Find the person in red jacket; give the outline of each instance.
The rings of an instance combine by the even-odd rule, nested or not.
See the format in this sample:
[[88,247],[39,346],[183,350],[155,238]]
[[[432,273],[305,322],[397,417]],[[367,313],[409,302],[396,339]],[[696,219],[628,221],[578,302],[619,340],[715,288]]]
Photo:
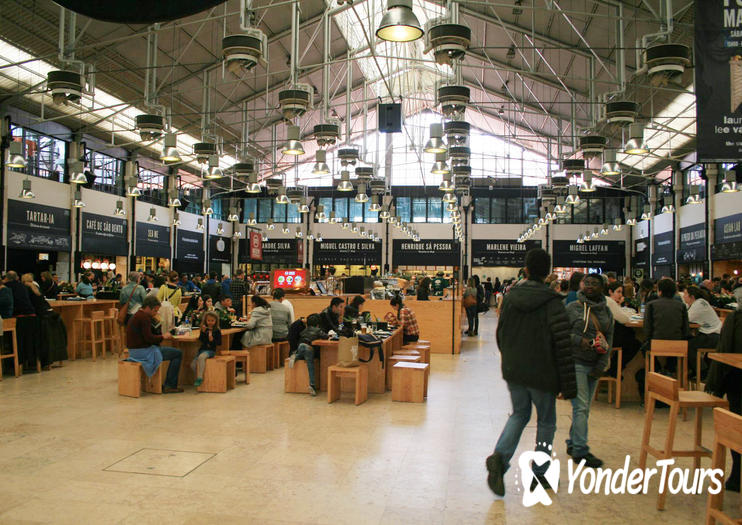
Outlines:
[[129,350],[129,360],[141,363],[147,377],[151,377],[157,370],[162,361],[170,361],[163,387],[163,393],[174,393],[183,392],[183,389],[178,387],[178,379],[182,357],[182,351],[175,348],[160,346],[163,340],[172,340],[171,333],[160,334],[153,332],[153,320],[160,307],[160,302],[155,295],[149,295],[143,300],[141,308],[129,319],[126,331],[127,346]]

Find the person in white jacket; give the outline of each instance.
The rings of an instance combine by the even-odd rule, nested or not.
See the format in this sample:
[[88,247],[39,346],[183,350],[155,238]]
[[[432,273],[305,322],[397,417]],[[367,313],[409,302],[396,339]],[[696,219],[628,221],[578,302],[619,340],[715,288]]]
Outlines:
[[708,363],[702,362],[702,371],[696,370],[697,352],[699,348],[716,348],[719,341],[722,325],[722,323],[717,313],[704,297],[702,292],[698,286],[690,286],[684,291],[683,298],[688,307],[688,313],[689,323],[697,323],[699,327],[696,335],[689,340],[688,345],[688,368],[694,374],[703,373],[707,367]]
[[[634,310],[624,306],[623,286],[617,280],[607,285],[607,295],[606,299],[607,305],[614,319],[614,329],[613,346],[622,348],[622,371],[627,365],[639,351],[641,344],[632,328],[625,326],[630,320]],[[608,373],[611,377],[615,377],[617,369],[617,355],[611,357],[611,364],[609,368]]]
[[272,338],[273,332],[271,310],[269,303],[264,299],[257,295],[252,295],[251,298],[252,307],[247,325],[247,329],[241,340],[242,346],[248,348],[258,345],[263,345],[272,344]]

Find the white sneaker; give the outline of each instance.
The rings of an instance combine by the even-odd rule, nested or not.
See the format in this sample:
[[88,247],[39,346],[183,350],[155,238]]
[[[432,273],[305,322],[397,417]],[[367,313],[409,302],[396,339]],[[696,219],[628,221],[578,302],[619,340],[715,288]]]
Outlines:
[[312,396],[316,396],[317,394],[316,389],[310,385],[309,388],[309,392],[311,395]]
[[294,354],[292,354],[289,358],[289,368],[293,368],[296,359],[296,355]]

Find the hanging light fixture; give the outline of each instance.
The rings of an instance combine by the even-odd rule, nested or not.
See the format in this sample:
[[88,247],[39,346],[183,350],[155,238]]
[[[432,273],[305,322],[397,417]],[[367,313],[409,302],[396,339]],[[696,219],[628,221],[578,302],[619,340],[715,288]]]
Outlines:
[[455,205],[457,201],[456,195],[452,192],[446,192],[448,193],[444,193],[442,200],[444,203],[449,204],[453,204]]
[[287,127],[287,142],[281,152],[285,155],[296,156],[303,155],[305,152],[300,141],[300,128],[297,126],[291,125]]
[[324,209],[324,205],[318,203],[317,207],[317,211],[315,215],[315,217],[318,222],[322,222],[326,221],[327,217],[325,212]]
[[223,235],[224,233],[224,228],[222,223],[220,222],[219,221],[217,228],[217,235]]
[[600,231],[600,235],[607,235],[609,231],[608,227],[610,226],[606,223],[604,223],[601,228]]
[[300,202],[297,206],[298,206],[298,212],[302,214],[307,213],[309,213],[309,207],[307,203],[307,198],[303,196]]
[[176,188],[171,188],[168,192],[168,207],[180,207],[182,204],[179,198],[178,189]]
[[275,229],[275,225],[273,219],[271,218],[269,218],[266,225],[266,229],[269,230],[273,230]]
[[230,211],[227,220],[230,222],[238,222],[239,220],[238,208],[233,206],[234,207],[230,207]]
[[376,32],[376,36],[383,40],[393,42],[412,42],[422,37],[424,33],[419,21],[412,10],[412,0],[389,0],[387,6],[387,11],[383,16]]
[[297,238],[302,238],[303,236],[303,232],[301,231],[301,227],[296,227],[296,231],[295,236]]
[[138,186],[138,179],[136,175],[131,176],[127,177],[126,176],[127,196],[136,198],[141,196],[141,192]]
[[86,206],[86,205],[82,199],[81,191],[80,189],[76,189],[74,193],[73,206],[73,207],[77,208],[81,208]]
[[9,145],[7,150],[6,163],[5,165],[10,168],[22,169],[27,166],[27,161],[23,154],[23,145],[21,142],[13,140]]
[[379,203],[379,199],[378,195],[372,195],[371,199],[371,203],[369,206],[368,210],[371,212],[378,212],[382,209]]
[[287,224],[284,224],[282,228],[282,233],[287,234],[291,231],[290,230]]
[[391,215],[389,210],[387,206],[383,206],[379,214],[379,218],[383,220],[387,220],[389,219]]
[[245,191],[252,194],[261,193],[262,190],[257,178],[257,173],[252,173],[248,175],[247,187],[246,185]]
[[434,123],[430,125],[430,138],[424,146],[424,150],[426,153],[439,154],[444,154],[447,150],[447,145],[442,141],[443,133],[443,126],[439,123]]
[[625,144],[624,149],[624,153],[632,155],[643,155],[649,153],[649,149],[644,141],[644,126],[639,123],[634,123],[629,126],[629,139]]
[[318,242],[323,242],[323,238],[321,234],[317,234],[316,239],[314,239]]
[[577,244],[583,244],[584,242],[583,236],[580,234],[579,234],[576,240]]
[[361,237],[366,237],[368,235],[365,229],[365,227],[360,227],[360,229],[359,233]]
[[278,204],[289,204],[290,202],[286,194],[286,188],[282,185],[278,188],[278,192],[275,201]]
[[338,219],[336,215],[336,213],[334,210],[330,212],[330,213],[328,221],[332,224],[336,224],[338,221]]
[[613,230],[619,232],[621,231],[623,226],[620,218],[615,218],[614,221]]
[[343,219],[342,229],[345,230],[349,230],[351,226],[350,222],[348,217],[347,217]]
[[455,186],[452,180],[452,176],[449,172],[442,175],[442,180],[439,186],[439,190],[447,193],[455,191]]
[[214,212],[210,199],[207,198],[203,200],[203,214],[209,216],[213,214]]
[[593,183],[592,176],[592,172],[586,169],[583,173],[583,179],[579,191],[584,192],[595,192],[595,187]]
[[637,223],[636,219],[633,213],[629,213],[626,217],[626,222],[624,223],[628,226],[635,226]]
[[160,160],[166,164],[174,164],[182,161],[181,157],[177,148],[177,137],[175,133],[167,133],[164,137],[164,143],[162,151],[160,155]]
[[[446,162],[446,153],[436,153],[435,161],[431,170],[431,174],[438,175],[445,175],[451,172]],[[440,191],[450,191],[448,190],[442,190]]]
[[359,227],[356,223],[352,223],[351,230],[354,233],[358,233],[359,231]]
[[325,175],[330,173],[330,169],[326,162],[326,151],[320,149],[316,151],[315,158],[315,164],[312,170],[312,174],[319,175]]
[[247,223],[249,225],[256,225],[256,220],[254,212],[250,212],[249,215]]
[[617,161],[617,153],[616,149],[612,148],[606,148],[603,152],[603,163],[600,171],[601,175],[606,176],[611,176],[620,175],[621,171],[619,163]]
[[355,202],[362,203],[366,203],[369,199],[368,195],[366,193],[366,185],[364,184],[358,184],[358,189],[357,194],[355,197]]
[[198,230],[203,231],[204,229],[204,223],[203,218],[199,217],[197,220],[197,226],[196,226]]
[[661,213],[673,213],[675,210],[674,206],[672,202],[672,197],[663,197],[663,205],[661,209]]
[[149,211],[149,216],[147,220],[149,222],[157,222],[160,220],[158,219],[156,210],[153,206]]
[[117,216],[125,216],[126,214],[123,201],[119,199],[119,200],[116,201],[116,207],[114,211],[114,215]]
[[690,193],[686,201],[686,204],[702,204],[703,202],[700,196],[700,190],[698,185],[691,185],[689,189]]
[[77,184],[87,184],[88,180],[84,172],[84,167],[82,162],[78,160],[74,160],[72,161],[68,161],[68,165],[70,172],[70,183]]
[[565,198],[561,196],[556,198],[556,204],[554,208],[554,213],[558,215],[563,215],[569,213],[569,209],[565,203]]
[[341,179],[337,187],[337,191],[353,191],[354,187],[350,181],[350,174],[346,169],[341,172]]
[[721,191],[725,193],[738,192],[739,190],[739,186],[737,181],[736,172],[730,170],[725,173],[724,179],[724,183],[722,185]]
[[224,175],[223,170],[219,166],[219,157],[216,155],[210,155],[208,158],[208,170],[205,177],[207,179],[213,180],[222,178]]
[[596,227],[595,227],[591,235],[591,240],[593,240],[597,239],[600,235],[600,228]]
[[31,181],[30,179],[24,179],[22,182],[22,190],[18,196],[22,199],[34,199],[36,195],[32,192]]
[[177,211],[175,211],[173,217],[173,226],[178,227],[181,225],[181,221],[179,216],[179,212]]
[[577,186],[571,184],[568,188],[568,194],[565,201],[567,204],[574,205],[579,204],[580,199]]
[[308,230],[307,235],[307,240],[311,241],[314,240],[314,236],[311,230]]
[[236,239],[241,238],[242,234],[240,230],[235,230],[232,237]]
[[641,216],[641,220],[647,220],[651,219],[651,212],[650,205],[644,205],[643,210],[643,212]]

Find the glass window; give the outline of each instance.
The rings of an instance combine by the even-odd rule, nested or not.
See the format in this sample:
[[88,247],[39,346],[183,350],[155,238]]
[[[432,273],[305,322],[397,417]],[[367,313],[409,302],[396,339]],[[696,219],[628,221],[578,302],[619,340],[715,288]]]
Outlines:
[[439,198],[428,198],[428,217],[427,222],[432,223],[438,223],[442,222],[442,200]]
[[474,223],[483,224],[490,223],[490,198],[484,197],[479,197],[474,199]]
[[[329,220],[330,213],[333,209],[333,201],[332,197],[324,197],[318,199],[318,204],[324,206],[324,212]],[[314,218],[314,222],[317,222],[316,218]]]
[[573,224],[588,224],[588,205],[586,199],[581,199],[579,203],[573,206]]
[[363,222],[363,203],[359,203],[352,199],[349,203],[349,216],[351,222]]
[[604,221],[603,207],[603,203],[602,199],[588,199],[589,206],[588,207],[588,222],[592,224],[602,224]]
[[537,221],[539,217],[539,213],[538,202],[537,198],[524,198],[523,201],[524,218],[524,222],[528,222]]
[[274,199],[268,198],[260,198],[258,204],[258,213],[256,217],[257,222],[261,223],[265,223],[268,219],[272,217],[271,202]]
[[523,203],[521,197],[515,198],[507,198],[507,204],[506,213],[507,223],[512,224],[516,224],[523,223]]
[[344,219],[348,217],[348,198],[335,198],[334,201],[336,216],[339,219]]
[[145,168],[140,167],[138,173],[139,182],[138,187],[141,192],[140,200],[162,205],[166,205],[167,201],[165,187],[165,175]]
[[443,223],[452,223],[451,212],[447,210],[447,204],[442,205],[443,211]]
[[254,198],[248,198],[244,200],[244,221],[246,222],[250,216],[251,212],[257,221],[257,215],[258,199]]
[[287,204],[283,205],[277,205],[282,206],[286,208],[287,219],[286,222],[289,223],[301,223],[302,219],[301,215],[298,210],[298,206],[294,204]]
[[365,222],[370,223],[375,223],[379,221],[378,217],[379,213],[378,211],[370,211],[369,208],[371,205],[371,199],[365,203],[365,211],[364,209],[365,217]]
[[408,197],[398,197],[395,199],[396,207],[396,212],[402,222],[411,222],[411,199]]
[[22,144],[23,153],[27,161],[26,169],[11,169],[32,175],[62,182],[63,178],[66,153],[66,142],[17,126],[11,126],[11,134],[14,139]]
[[275,199],[273,199],[273,218],[274,222],[281,223],[285,223],[286,221],[287,205],[275,203]]
[[412,198],[412,222],[426,222],[426,217],[427,199],[423,198]]
[[498,197],[491,198],[491,209],[490,222],[497,224],[503,224],[507,223],[506,209],[507,207],[507,199]]
[[122,194],[123,186],[123,182],[121,177],[123,162],[117,159],[101,153],[89,151],[91,163],[91,169],[96,176],[94,184],[94,189],[107,193]]

